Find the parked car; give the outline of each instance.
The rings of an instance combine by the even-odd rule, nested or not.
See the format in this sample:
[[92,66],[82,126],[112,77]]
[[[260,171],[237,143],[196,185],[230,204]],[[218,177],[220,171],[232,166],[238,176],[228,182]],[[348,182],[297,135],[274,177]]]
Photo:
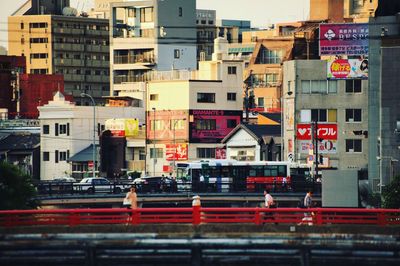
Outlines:
[[114,193],[118,194],[124,191],[125,187],[124,185],[111,183],[108,179],[101,177],[89,177],[91,178],[86,178],[82,179],[79,183],[74,183],[74,191],[80,191],[90,193],[100,192],[107,193]]
[[65,176],[63,177],[55,177],[53,180],[53,182],[76,182],[76,179],[72,177]]
[[176,192],[177,190],[176,181],[168,177],[160,176],[146,176],[144,177],[140,177],[135,179],[131,184],[135,186],[139,192]]

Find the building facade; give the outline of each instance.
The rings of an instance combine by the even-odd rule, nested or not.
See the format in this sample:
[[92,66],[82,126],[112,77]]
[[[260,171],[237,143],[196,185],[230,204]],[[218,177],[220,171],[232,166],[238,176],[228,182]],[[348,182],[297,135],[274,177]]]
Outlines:
[[284,63],[283,98],[284,120],[284,158],[301,163],[312,163],[316,159],[312,144],[311,125],[312,121],[318,121],[318,152],[322,157],[317,158],[320,164],[320,169],[359,170],[365,171],[368,167],[368,156],[369,152],[368,141],[368,79],[352,79],[342,80],[328,79],[327,66],[327,60],[293,60]]
[[17,16],[10,16],[8,20],[9,36],[8,40],[9,46],[9,55],[26,56],[26,66],[28,74],[60,74],[64,76],[65,88],[65,93],[74,97],[77,103],[82,105],[86,104],[86,100],[80,97],[82,92],[89,93],[95,98],[97,102],[105,102],[101,97],[110,95],[109,84],[109,25],[108,20],[83,17],[60,15],[21,15]]
[[195,0],[158,1],[154,0],[143,1],[139,1],[120,3],[112,3],[111,8],[110,25],[112,32],[110,37],[111,49],[110,67],[111,95],[118,95],[137,90],[134,85],[135,82],[144,82],[152,79],[151,74],[151,70],[164,71],[178,69],[183,69],[192,70],[196,69],[196,49]]
[[[144,112],[143,108],[125,107],[91,106],[78,106],[69,101],[66,101],[64,96],[60,93],[56,93],[53,99],[46,105],[39,107],[41,132],[40,136],[41,152],[41,180],[50,180],[57,176],[78,175],[89,171],[87,163],[85,168],[74,169],[68,161],[68,159],[93,144],[93,133],[95,130],[95,141],[97,147],[99,134],[105,129],[105,123],[107,119],[118,118],[123,118],[138,119],[140,124],[144,124]],[[99,162],[98,150],[96,152],[96,162]],[[94,112],[95,112],[96,121],[94,123]],[[98,163],[96,163],[96,172],[98,168]],[[144,139],[141,147],[144,148]]]

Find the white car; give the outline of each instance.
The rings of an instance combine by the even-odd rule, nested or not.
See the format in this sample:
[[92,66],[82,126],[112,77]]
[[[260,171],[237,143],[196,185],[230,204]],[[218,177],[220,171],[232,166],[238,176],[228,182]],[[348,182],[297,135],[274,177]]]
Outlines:
[[80,191],[90,193],[100,192],[107,193],[114,193],[118,194],[124,191],[124,186],[120,184],[114,184],[105,178],[101,177],[89,177],[91,178],[86,178],[82,179],[79,183],[74,183],[74,191]]
[[56,177],[52,180],[55,182],[76,182],[75,178],[66,176],[64,177]]

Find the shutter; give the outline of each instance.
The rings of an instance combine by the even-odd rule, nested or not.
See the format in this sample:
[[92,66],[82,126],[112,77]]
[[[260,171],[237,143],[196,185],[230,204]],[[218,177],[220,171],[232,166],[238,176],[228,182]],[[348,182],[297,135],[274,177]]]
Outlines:
[[58,157],[59,153],[58,150],[55,150],[55,163],[58,163],[59,159],[59,155]]
[[70,151],[68,149],[67,152],[67,158],[65,159],[69,160],[70,155]]
[[70,125],[71,124],[67,123],[67,136],[71,135],[70,134]]
[[55,136],[58,136],[59,129],[59,125],[57,122],[55,125]]

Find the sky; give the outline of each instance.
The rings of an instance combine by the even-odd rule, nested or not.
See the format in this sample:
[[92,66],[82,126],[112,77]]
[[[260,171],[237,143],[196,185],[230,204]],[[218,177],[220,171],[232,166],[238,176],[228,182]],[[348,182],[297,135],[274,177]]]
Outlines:
[[[209,9],[216,10],[217,14],[217,19],[234,19],[251,20],[252,27],[265,27],[271,24],[279,22],[290,22],[302,20],[306,20],[308,18],[309,8],[309,0],[197,0],[197,9]],[[0,0],[0,46],[7,46],[7,17],[9,16],[21,6],[27,0]],[[71,0],[71,6],[78,7],[78,10],[87,9],[93,7],[94,0]]]

